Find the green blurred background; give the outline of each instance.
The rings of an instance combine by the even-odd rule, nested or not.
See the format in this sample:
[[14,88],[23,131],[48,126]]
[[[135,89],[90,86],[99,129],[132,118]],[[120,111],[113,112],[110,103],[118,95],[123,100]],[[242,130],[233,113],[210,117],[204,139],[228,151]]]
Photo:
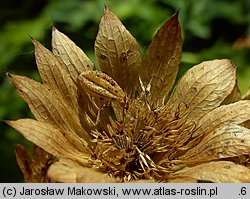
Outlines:
[[[15,119],[29,117],[33,117],[24,101],[18,96],[13,86],[6,77],[6,72],[25,75],[33,78],[39,80],[39,76],[36,68],[34,56],[34,49],[31,41],[28,35],[30,35],[38,40],[50,49],[51,27],[54,25],[62,32],[69,36],[76,44],[82,48],[95,63],[93,49],[95,37],[97,33],[99,22],[103,12],[103,6],[106,5],[118,16],[126,27],[135,37],[141,45],[143,53],[146,47],[150,42],[153,36],[162,23],[168,19],[173,14],[180,9],[180,14],[179,18],[182,26],[184,42],[183,45],[183,55],[179,77],[191,66],[205,60],[220,58],[227,58],[232,59],[238,68],[237,72],[240,88],[243,94],[250,84],[250,34],[250,0],[245,0],[134,0],[49,0],[2,0],[0,3],[0,119]],[[18,169],[14,154],[14,149],[15,143],[20,143],[26,146],[30,147],[30,143],[24,140],[22,136],[2,122],[0,122],[0,182],[22,182],[22,175]]]

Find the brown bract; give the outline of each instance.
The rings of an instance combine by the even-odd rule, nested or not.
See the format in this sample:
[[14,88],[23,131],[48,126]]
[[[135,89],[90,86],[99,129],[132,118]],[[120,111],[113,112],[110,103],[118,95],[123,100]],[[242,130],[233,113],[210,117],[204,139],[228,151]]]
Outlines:
[[32,155],[28,153],[27,149],[21,145],[17,144],[16,146],[16,150],[15,150],[17,162],[21,170],[24,175],[24,181],[27,182],[35,182],[39,183],[44,182],[51,182],[47,175],[47,171],[50,166],[53,162],[54,158],[51,154],[45,151],[41,148],[33,144],[33,148]]
[[105,7],[104,14],[101,20],[95,44],[95,55],[101,71],[96,71],[92,63],[81,49],[74,44],[69,38],[55,28],[52,29],[52,53],[37,41],[33,39],[36,60],[42,83],[37,82],[29,78],[11,74],[9,76],[20,95],[28,104],[33,114],[36,119],[22,119],[15,121],[5,121],[11,126],[20,132],[26,138],[43,149],[34,152],[31,158],[23,147],[17,146],[17,160],[27,182],[47,181],[64,182],[166,182],[195,182],[199,180],[206,180],[214,182],[250,182],[250,131],[249,127],[250,115],[249,92],[242,99],[236,81],[236,69],[233,63],[228,59],[206,61],[194,66],[185,73],[171,92],[178,70],[181,59],[181,50],[182,44],[181,31],[177,13],[169,20],[163,24],[153,39],[144,56],[141,57],[140,48],[136,40],[109,9]]

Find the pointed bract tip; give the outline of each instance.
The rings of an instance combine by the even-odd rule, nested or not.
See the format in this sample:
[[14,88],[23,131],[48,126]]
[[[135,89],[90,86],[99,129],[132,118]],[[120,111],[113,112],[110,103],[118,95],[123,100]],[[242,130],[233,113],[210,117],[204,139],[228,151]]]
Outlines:
[[52,32],[56,31],[57,29],[53,24],[52,28]]
[[1,122],[3,122],[10,126],[11,121],[9,120],[1,120]]
[[29,34],[28,35],[32,41],[33,43],[35,39]]
[[105,4],[104,5],[104,13],[108,12],[109,10],[108,6]]
[[105,5],[104,8],[104,15],[105,17],[109,17],[112,16],[112,12],[110,11],[109,7]]
[[30,38],[33,44],[35,45],[36,41],[32,36],[28,34],[28,35]]
[[53,40],[56,36],[54,35],[57,35],[59,32],[55,26],[53,24],[52,29],[52,38]]
[[178,24],[178,26],[180,26],[179,17],[180,8],[176,13],[172,15],[172,16],[167,22],[171,23],[172,24]]
[[177,18],[178,19],[180,11],[180,9],[178,10],[177,11],[173,16],[173,18]]
[[6,72],[6,76],[9,78],[11,78],[11,74],[8,72]]
[[8,72],[6,72],[6,76],[12,80],[15,75],[12,74]]

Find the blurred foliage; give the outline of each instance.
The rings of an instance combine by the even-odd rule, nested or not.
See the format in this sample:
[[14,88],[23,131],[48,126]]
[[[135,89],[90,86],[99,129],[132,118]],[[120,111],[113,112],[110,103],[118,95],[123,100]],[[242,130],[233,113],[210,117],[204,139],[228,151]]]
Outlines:
[[[6,77],[6,72],[25,75],[38,80],[39,78],[35,63],[33,45],[28,35],[30,35],[43,43],[46,47],[50,48],[51,31],[51,27],[55,26],[61,31],[70,37],[76,44],[82,48],[91,59],[95,63],[93,49],[95,37],[97,33],[99,21],[102,15],[104,5],[107,5],[122,21],[127,28],[135,37],[141,45],[143,52],[162,23],[170,17],[175,12],[180,9],[180,14],[179,18],[182,26],[184,40],[183,49],[183,57],[179,77],[191,66],[205,60],[220,58],[228,58],[233,60],[238,68],[239,87],[244,94],[250,84],[250,45],[243,44],[244,48],[234,48],[232,47],[236,40],[243,37],[250,37],[250,0],[244,0],[146,0],[74,0],[52,0],[48,1],[42,0],[25,0],[21,1],[15,0],[1,1],[0,6],[0,102],[0,119],[14,119],[28,117],[32,117],[27,105],[17,94],[13,86]],[[22,176],[17,166],[14,154],[14,149],[15,143],[19,143],[30,146],[19,134],[1,122],[0,125],[0,182],[22,182]]]

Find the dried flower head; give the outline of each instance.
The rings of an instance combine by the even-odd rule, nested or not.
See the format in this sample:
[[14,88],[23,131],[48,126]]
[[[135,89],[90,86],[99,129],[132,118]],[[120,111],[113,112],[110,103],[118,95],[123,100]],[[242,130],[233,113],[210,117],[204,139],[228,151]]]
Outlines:
[[70,39],[55,28],[52,31],[52,53],[34,39],[36,63],[43,82],[40,83],[24,76],[9,75],[18,92],[28,104],[36,119],[22,119],[15,121],[5,121],[11,126],[22,133],[29,140],[39,147],[34,154],[35,161],[19,146],[16,151],[18,163],[27,181],[44,181],[71,182],[121,182],[146,180],[150,181],[179,182],[193,182],[199,180],[206,180],[216,182],[250,182],[250,124],[250,102],[246,96],[242,101],[236,82],[236,70],[234,64],[228,59],[205,61],[189,69],[179,81],[171,93],[181,59],[182,40],[180,26],[177,13],[160,28],[142,59],[139,45],[135,39],[112,12],[105,8],[95,43],[95,55],[101,71],[95,70],[93,64],[81,49],[74,44]]

